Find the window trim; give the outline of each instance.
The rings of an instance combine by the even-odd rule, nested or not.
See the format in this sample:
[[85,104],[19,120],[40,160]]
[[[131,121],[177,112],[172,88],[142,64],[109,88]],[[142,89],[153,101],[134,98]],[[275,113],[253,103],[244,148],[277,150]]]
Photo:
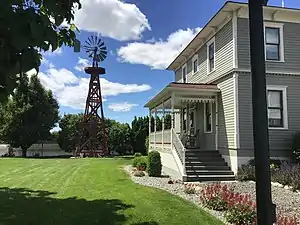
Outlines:
[[[198,54],[195,54],[192,59],[192,68],[193,74],[194,74],[198,73],[199,69],[199,65]],[[197,59],[197,69],[195,73],[194,69],[194,63]]]
[[[276,23],[268,22],[264,22],[264,30],[265,54],[265,58],[266,62],[285,62],[284,55],[284,39],[283,30],[284,24],[282,23]],[[279,44],[279,54],[280,60],[269,60],[267,59],[266,46],[266,27],[274,28],[278,28],[279,30],[279,39],[280,37]]]
[[[182,83],[188,83],[187,82],[187,64],[186,63],[181,67],[181,71]],[[186,71],[185,78],[185,82],[184,81],[183,76],[184,78],[183,73],[184,67],[185,69],[185,73]]]
[[[207,47],[206,45],[207,51],[207,74],[209,74],[213,73],[216,69],[216,48],[215,37],[212,37],[207,43]],[[213,42],[214,44],[214,68],[211,72],[210,70],[210,66],[209,53],[209,47]]]
[[[212,115],[213,113],[212,102],[208,102],[204,102],[204,108],[203,106],[204,110],[204,133],[213,133],[213,123],[212,125],[213,119],[213,115]],[[210,120],[211,124],[211,130],[209,131],[207,131],[206,116],[206,104],[208,103],[210,106],[211,112],[211,116]]]
[[[288,128],[288,116],[287,99],[287,86],[268,85],[267,85],[266,91],[282,91],[282,106],[283,108],[282,113],[283,127],[267,127],[271,130],[287,130]],[[267,104],[267,108],[268,110],[268,106]]]

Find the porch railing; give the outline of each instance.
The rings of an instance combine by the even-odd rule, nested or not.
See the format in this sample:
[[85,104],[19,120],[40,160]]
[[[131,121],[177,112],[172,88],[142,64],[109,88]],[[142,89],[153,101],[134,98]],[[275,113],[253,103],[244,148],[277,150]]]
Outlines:
[[186,150],[183,144],[180,139],[180,138],[177,134],[173,128],[172,131],[172,149],[174,149],[176,153],[179,158],[181,165],[181,167],[183,175],[186,175],[185,166],[185,154]]
[[171,130],[165,130],[163,131],[159,131],[153,132],[149,134],[149,141],[151,145],[155,147],[156,145],[162,147],[166,147],[166,146],[171,144]]

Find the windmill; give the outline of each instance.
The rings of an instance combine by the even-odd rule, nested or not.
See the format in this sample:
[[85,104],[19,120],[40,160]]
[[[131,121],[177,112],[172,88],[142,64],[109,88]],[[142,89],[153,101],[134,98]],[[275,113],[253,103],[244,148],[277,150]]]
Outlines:
[[[86,73],[90,75],[90,79],[83,121],[82,120],[81,127],[82,131],[78,139],[78,145],[75,151],[75,156],[82,155],[92,157],[96,157],[108,155],[107,135],[105,127],[105,121],[103,109],[103,105],[100,82],[99,75],[105,74],[105,69],[99,66],[100,62],[104,61],[107,55],[107,49],[102,40],[98,36],[93,35],[88,38],[85,43],[82,47],[90,58],[92,58],[92,67],[87,67],[84,69]],[[75,46],[74,51],[76,52],[80,51],[80,43]]]

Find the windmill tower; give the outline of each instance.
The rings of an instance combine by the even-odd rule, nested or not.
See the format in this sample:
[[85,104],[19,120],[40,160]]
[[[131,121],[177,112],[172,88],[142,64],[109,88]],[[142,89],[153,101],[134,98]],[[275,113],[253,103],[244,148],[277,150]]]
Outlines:
[[86,100],[86,105],[83,120],[81,124],[81,130],[82,130],[75,153],[76,156],[83,154],[90,157],[96,157],[108,155],[107,135],[105,127],[105,121],[103,109],[103,103],[102,99],[100,81],[99,76],[105,73],[105,68],[100,67],[97,65],[106,58],[107,54],[107,50],[104,44],[101,39],[96,36],[90,36],[83,47],[88,55],[93,60],[92,67],[87,67],[84,69],[86,73],[90,75],[90,79],[88,92]]

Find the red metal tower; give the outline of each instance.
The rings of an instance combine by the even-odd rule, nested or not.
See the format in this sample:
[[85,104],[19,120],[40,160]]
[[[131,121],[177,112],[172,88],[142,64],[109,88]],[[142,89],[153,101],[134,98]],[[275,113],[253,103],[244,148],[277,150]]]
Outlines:
[[107,54],[106,48],[101,40],[96,37],[91,36],[87,41],[87,45],[83,47],[89,55],[89,57],[93,57],[93,67],[85,67],[85,72],[90,75],[89,89],[86,101],[86,106],[83,120],[81,125],[82,132],[79,138],[79,144],[76,150],[76,155],[84,154],[85,156],[94,157],[104,156],[108,154],[108,150],[107,137],[105,126],[105,121],[103,109],[101,90],[99,75],[105,74],[105,69],[101,67],[98,67],[98,62],[103,61]]

